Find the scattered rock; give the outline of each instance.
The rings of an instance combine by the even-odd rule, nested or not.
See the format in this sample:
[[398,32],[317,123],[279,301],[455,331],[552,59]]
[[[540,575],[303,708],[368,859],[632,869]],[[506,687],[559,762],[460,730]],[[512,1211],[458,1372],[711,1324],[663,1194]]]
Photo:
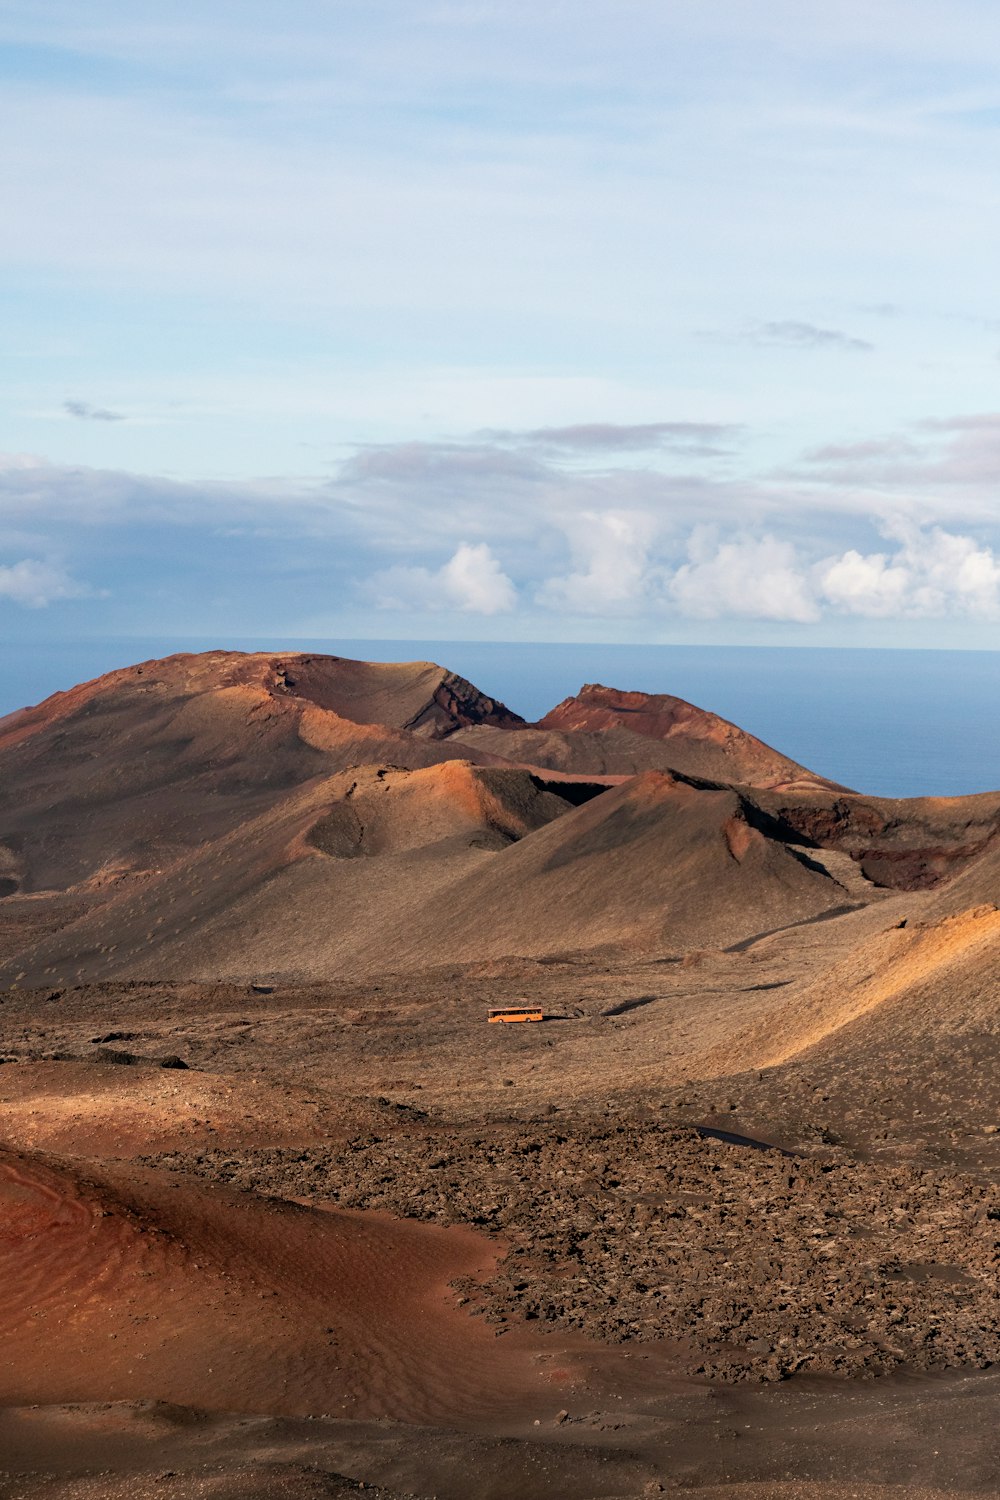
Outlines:
[[690,1352],[690,1372],[725,1381],[782,1381],[797,1372],[868,1377],[905,1365],[916,1369],[981,1368],[1000,1361],[1000,1307],[995,1294],[996,1221],[1000,1218],[1000,1188],[934,1167],[818,1155],[791,1157],[716,1140],[711,1151],[691,1128],[619,1115],[601,1124],[560,1113],[537,1120],[450,1127],[386,1103],[397,1120],[391,1132],[355,1137],[344,1146],[278,1147],[248,1152],[239,1160],[222,1151],[148,1158],[254,1191],[308,1201],[313,1198],[447,1224],[464,1222],[504,1237],[510,1248],[488,1282],[463,1281],[454,1288],[500,1333],[522,1321],[620,1344],[667,1340]]

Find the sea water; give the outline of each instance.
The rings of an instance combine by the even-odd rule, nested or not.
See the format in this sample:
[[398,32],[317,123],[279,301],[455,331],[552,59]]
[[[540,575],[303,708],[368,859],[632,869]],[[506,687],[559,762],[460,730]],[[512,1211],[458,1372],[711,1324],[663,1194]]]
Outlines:
[[1000,652],[641,645],[551,644],[365,640],[215,640],[160,638],[0,644],[0,716],[111,669],[178,651],[218,648],[277,651],[309,650],[382,661],[428,659],[442,663],[528,719],[535,719],[589,681],[619,688],[674,694],[731,720],[818,773],[852,787],[883,796],[956,795],[1000,788]]

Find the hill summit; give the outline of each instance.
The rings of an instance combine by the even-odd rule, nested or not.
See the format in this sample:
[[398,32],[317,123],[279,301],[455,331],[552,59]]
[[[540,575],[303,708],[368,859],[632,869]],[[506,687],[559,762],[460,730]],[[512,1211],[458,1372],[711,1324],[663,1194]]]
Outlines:
[[310,653],[217,652],[179,655],[118,670],[0,720],[0,982],[35,985],[115,977],[236,977],[268,972],[304,978],[432,966],[448,954],[468,960],[621,948],[672,954],[700,945],[721,946],[870,899],[880,888],[943,886],[968,866],[988,873],[973,880],[983,900],[1000,810],[997,796],[890,803],[849,791],[804,768],[728,721],[678,698],[588,685],[533,724],[448,669],[429,662],[372,663]]

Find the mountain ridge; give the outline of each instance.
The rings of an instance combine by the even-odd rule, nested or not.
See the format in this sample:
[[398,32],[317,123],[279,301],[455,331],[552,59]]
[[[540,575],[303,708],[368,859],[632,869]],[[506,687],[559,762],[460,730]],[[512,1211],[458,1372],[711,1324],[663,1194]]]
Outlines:
[[[179,653],[118,670],[0,720],[0,937],[7,954],[0,981],[35,984],[135,975],[231,974],[269,967],[268,951],[282,951],[283,972],[316,979],[331,970],[434,965],[443,952],[543,955],[618,944],[675,952],[705,944],[722,947],[877,896],[880,889],[943,889],[966,869],[977,900],[990,899],[1000,795],[893,803],[849,791],[805,769],[729,722],[684,700],[588,684],[534,724],[435,662],[371,663],[313,653]],[[301,952],[296,969],[293,944],[273,935],[294,928]],[[340,912],[335,933],[325,929],[332,911]]]

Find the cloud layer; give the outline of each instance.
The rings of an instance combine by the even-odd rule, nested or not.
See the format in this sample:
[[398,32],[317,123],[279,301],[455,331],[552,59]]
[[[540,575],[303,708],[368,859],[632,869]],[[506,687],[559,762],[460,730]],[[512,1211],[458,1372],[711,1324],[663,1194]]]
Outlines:
[[5,290],[0,389],[19,457],[0,465],[0,627],[17,630],[390,633],[465,632],[587,638],[707,638],[992,644],[998,602],[1000,415],[993,408],[1000,340],[995,308],[997,7],[986,0],[845,0],[822,9],[780,0],[550,0],[337,0],[216,0],[211,6],[136,6],[133,0],[0,2],[0,49],[10,65],[0,97],[0,272]]
[[63,408],[68,415],[83,420],[103,422],[115,422],[124,420],[124,414],[77,399],[68,399],[63,404]]
[[331,479],[194,483],[54,464],[22,454],[0,461],[0,611],[84,610],[105,628],[136,630],[151,611],[180,616],[202,634],[226,620],[289,631],[308,621],[393,620],[461,633],[463,618],[536,633],[662,632],[673,622],[772,625],[789,636],[842,620],[909,627],[920,621],[966,622],[971,639],[1000,616],[1000,527],[995,523],[994,478],[1000,446],[1000,417],[977,413],[915,423],[901,432],[812,448],[781,468],[736,474],[717,455],[720,442],[753,452],[754,432],[674,422],[515,430],[430,443],[367,444],[340,461]]
[[806,350],[824,350],[828,349],[858,352],[871,352],[875,346],[867,340],[850,335],[838,329],[833,329],[795,320],[779,320],[752,325],[743,336],[747,341],[760,347],[777,346]]

